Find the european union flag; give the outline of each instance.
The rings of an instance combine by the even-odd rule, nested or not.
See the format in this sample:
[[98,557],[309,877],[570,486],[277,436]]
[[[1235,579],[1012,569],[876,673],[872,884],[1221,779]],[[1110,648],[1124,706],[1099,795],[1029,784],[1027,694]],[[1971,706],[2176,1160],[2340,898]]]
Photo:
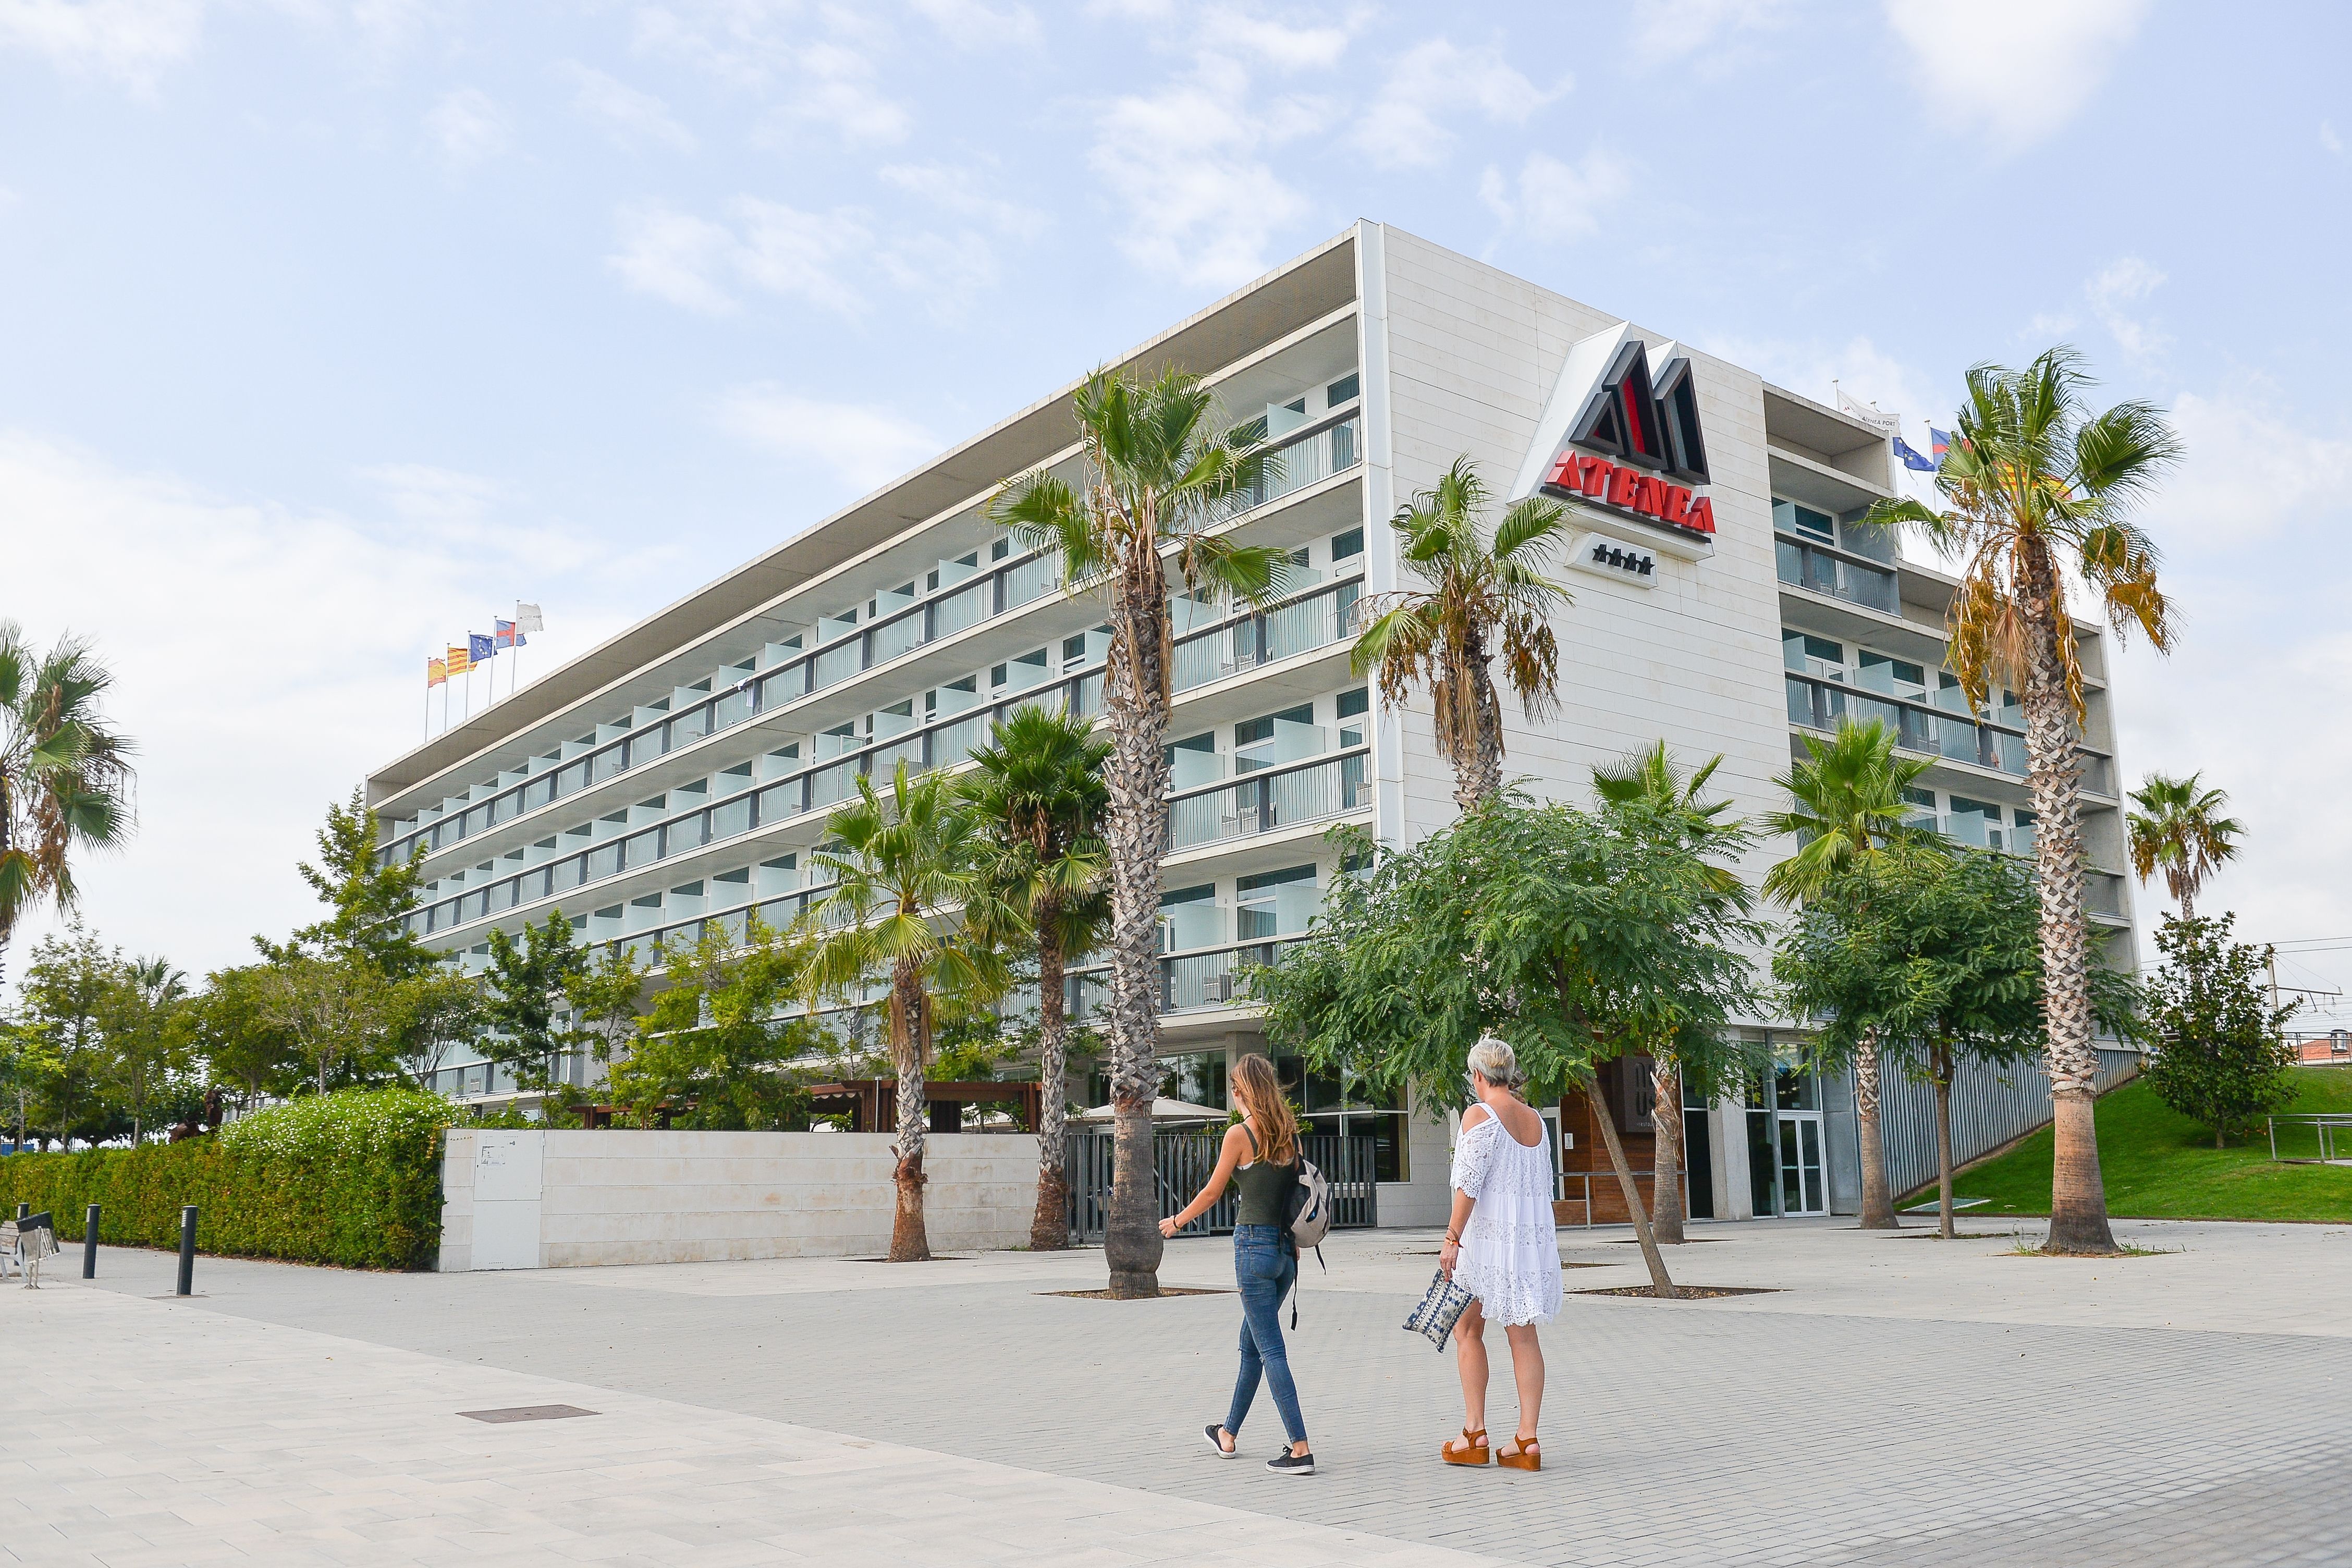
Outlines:
[[1938,466],[1937,462],[1921,455],[1900,437],[1893,437],[1893,449],[1906,468],[1917,471],[1934,472]]
[[484,662],[494,657],[497,649],[494,640],[491,637],[468,632],[468,656],[471,662],[478,663]]

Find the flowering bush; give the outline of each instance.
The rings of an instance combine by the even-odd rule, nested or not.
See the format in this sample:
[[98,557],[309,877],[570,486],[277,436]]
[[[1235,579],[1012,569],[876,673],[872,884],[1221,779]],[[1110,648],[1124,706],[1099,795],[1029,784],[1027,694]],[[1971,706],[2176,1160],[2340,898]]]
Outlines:
[[52,1212],[60,1239],[79,1238],[87,1204],[101,1204],[100,1240],[117,1244],[176,1247],[181,1205],[199,1205],[198,1247],[215,1253],[389,1269],[429,1269],[438,1250],[441,1199],[439,1163],[443,1131],[453,1119],[451,1106],[438,1096],[406,1089],[310,1095],[237,1121],[210,1138],[131,1149],[0,1157],[0,1203]]

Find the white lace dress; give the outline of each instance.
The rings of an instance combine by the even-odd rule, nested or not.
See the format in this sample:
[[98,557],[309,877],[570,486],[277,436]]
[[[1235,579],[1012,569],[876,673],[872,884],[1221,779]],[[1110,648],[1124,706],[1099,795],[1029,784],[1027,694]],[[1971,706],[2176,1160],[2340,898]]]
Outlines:
[[1461,1133],[1454,1149],[1452,1185],[1475,1201],[1462,1238],[1453,1278],[1476,1297],[1486,1318],[1501,1325],[1524,1325],[1552,1321],[1561,1306],[1563,1284],[1552,1201],[1554,1180],[1545,1144],[1521,1145],[1493,1116]]

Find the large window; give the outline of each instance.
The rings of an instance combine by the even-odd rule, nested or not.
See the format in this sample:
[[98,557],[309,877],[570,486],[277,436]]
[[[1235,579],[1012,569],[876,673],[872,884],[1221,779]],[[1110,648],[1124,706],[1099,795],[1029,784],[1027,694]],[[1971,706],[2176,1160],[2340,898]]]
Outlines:
[[1279,1055],[1273,1059],[1286,1093],[1301,1111],[1313,1134],[1322,1136],[1368,1137],[1373,1140],[1375,1181],[1402,1182],[1409,1180],[1408,1119],[1399,1097],[1378,1095],[1352,1073],[1308,1072],[1301,1058]]

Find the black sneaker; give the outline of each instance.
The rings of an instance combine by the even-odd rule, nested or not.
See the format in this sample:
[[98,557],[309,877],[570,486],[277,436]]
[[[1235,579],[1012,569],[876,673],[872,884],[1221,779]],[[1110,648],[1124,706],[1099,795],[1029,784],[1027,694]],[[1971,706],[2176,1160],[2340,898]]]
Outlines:
[[1237,1437],[1234,1447],[1227,1448],[1220,1439],[1221,1424],[1210,1424],[1203,1430],[1209,1444],[1220,1458],[1228,1458],[1238,1457]]
[[1301,1456],[1293,1455],[1286,1447],[1283,1452],[1266,1462],[1265,1468],[1277,1474],[1297,1476],[1310,1476],[1315,1473],[1315,1462],[1312,1453]]

